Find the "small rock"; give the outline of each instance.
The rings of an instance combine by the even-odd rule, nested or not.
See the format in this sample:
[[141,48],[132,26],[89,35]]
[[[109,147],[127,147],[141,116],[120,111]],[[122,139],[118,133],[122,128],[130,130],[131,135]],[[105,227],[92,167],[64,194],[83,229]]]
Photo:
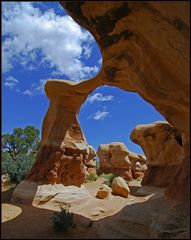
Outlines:
[[105,210],[104,209],[100,207],[96,207],[96,209],[95,207],[91,213],[92,216],[97,216],[101,214],[101,213],[105,213]]
[[94,211],[90,214],[93,216],[97,216],[100,215],[100,211]]
[[112,184],[112,192],[116,195],[117,195],[127,198],[129,193],[130,193],[130,190],[128,185],[124,179],[120,177],[117,177],[113,179]]
[[111,188],[105,184],[103,184],[99,189],[96,195],[96,198],[104,199],[104,198],[108,197],[111,191]]

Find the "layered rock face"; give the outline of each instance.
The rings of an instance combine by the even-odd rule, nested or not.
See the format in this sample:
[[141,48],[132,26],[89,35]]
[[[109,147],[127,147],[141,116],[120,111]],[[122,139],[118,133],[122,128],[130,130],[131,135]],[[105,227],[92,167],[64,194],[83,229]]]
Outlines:
[[45,89],[46,93],[50,100],[50,104],[42,126],[42,140],[40,149],[37,155],[37,159],[33,167],[27,177],[28,180],[45,184],[50,183],[52,184],[57,183],[61,183],[65,185],[74,185],[79,186],[84,182],[87,171],[87,165],[92,166],[91,160],[96,156],[95,150],[90,146],[88,145],[77,118],[77,114],[82,104],[88,95],[97,85],[97,83],[87,87],[86,89],[86,82],[83,82],[80,86],[69,81],[59,81],[54,80],[46,82]]
[[176,187],[169,188],[169,195],[173,198],[180,196],[188,197],[189,185],[189,76],[189,36],[190,32],[189,19],[190,6],[189,2],[183,1],[166,2],[165,4],[161,1],[127,1],[129,2],[117,1],[113,2],[107,1],[100,3],[94,1],[88,2],[60,2],[65,9],[73,18],[77,22],[92,33],[99,45],[101,49],[103,60],[103,66],[98,76],[105,84],[119,87],[125,90],[136,92],[148,102],[152,104],[156,110],[160,112],[172,126],[176,127],[181,133],[184,151],[180,165],[176,172]]
[[145,173],[142,183],[144,185],[150,185],[162,187],[171,187],[174,183],[174,175],[181,164],[183,152],[182,141],[181,135],[179,131],[166,122],[160,121],[161,122],[156,122],[149,124],[136,126],[134,130],[131,133],[130,137],[133,142],[139,144],[142,148],[146,156],[147,160],[146,164],[148,168]]
[[128,180],[132,180],[132,178],[136,178],[143,175],[143,174],[146,169],[146,164],[145,166],[146,161],[145,157],[141,155],[137,155],[136,153],[130,152],[124,144],[120,142],[114,142],[110,144],[102,144],[99,146],[97,154],[98,154],[100,165],[100,172],[109,173],[115,173],[121,175],[124,179]]

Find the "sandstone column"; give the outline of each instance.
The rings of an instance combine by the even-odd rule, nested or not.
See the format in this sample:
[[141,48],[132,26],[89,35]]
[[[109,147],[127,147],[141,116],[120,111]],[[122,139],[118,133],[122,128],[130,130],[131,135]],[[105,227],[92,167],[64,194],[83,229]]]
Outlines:
[[28,175],[26,179],[34,182],[46,184],[49,183],[62,183],[65,185],[74,185],[79,186],[84,182],[86,171],[85,164],[96,156],[95,150],[90,146],[89,146],[81,129],[77,116],[81,106],[91,91],[101,83],[95,79],[91,83],[87,81],[77,84],[70,81],[64,81],[54,80],[48,81],[45,85],[45,90],[47,95],[50,100],[49,108],[43,121],[41,146],[34,165]]

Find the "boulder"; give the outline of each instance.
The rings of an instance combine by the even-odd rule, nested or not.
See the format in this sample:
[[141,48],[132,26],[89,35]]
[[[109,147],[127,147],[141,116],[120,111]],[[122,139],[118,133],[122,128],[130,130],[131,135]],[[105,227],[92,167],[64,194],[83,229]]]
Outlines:
[[97,198],[103,199],[109,196],[111,191],[111,188],[105,184],[102,184],[102,185],[99,189],[96,195],[96,199]]
[[125,180],[121,177],[117,177],[113,179],[111,189],[112,187],[112,193],[115,195],[117,195],[127,198],[130,192],[129,186],[128,185]]
[[106,212],[102,207],[94,207],[96,208],[92,209],[91,215],[94,216],[100,216],[98,215],[102,214]]

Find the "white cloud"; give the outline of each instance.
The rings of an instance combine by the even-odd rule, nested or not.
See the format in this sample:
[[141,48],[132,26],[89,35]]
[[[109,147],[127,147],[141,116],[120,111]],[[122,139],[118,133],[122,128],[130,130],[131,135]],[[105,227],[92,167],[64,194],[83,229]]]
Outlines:
[[104,106],[102,110],[98,110],[97,112],[90,115],[87,119],[87,120],[91,119],[98,120],[104,120],[108,115],[109,117],[109,112],[105,109],[108,109]]
[[88,97],[86,101],[86,103],[92,104],[93,103],[97,101],[112,101],[113,99],[113,95],[105,95],[104,97],[102,93],[96,93],[93,95]]
[[97,111],[93,117],[94,120],[101,120],[105,119],[105,117],[110,113],[106,111]]
[[[17,79],[11,76],[10,76],[8,77],[7,77],[4,83],[4,86],[7,87],[12,90],[13,88],[14,90],[19,82]],[[17,91],[19,90],[17,89],[16,89]]]
[[91,45],[94,41],[92,36],[86,31],[82,30],[78,24],[74,22],[70,16],[62,16],[56,15],[52,9],[42,13],[39,8],[33,6],[31,2],[3,2],[3,10],[2,27],[4,40],[3,41],[2,48],[3,72],[9,71],[14,68],[14,64],[18,63],[31,70],[31,63],[36,66],[36,68],[44,66],[55,67],[56,71],[53,71],[53,75],[65,75],[72,80],[79,81],[82,79],[86,79],[96,75],[99,70],[99,66],[87,66],[83,64],[82,59],[85,58],[89,58],[91,54]]

